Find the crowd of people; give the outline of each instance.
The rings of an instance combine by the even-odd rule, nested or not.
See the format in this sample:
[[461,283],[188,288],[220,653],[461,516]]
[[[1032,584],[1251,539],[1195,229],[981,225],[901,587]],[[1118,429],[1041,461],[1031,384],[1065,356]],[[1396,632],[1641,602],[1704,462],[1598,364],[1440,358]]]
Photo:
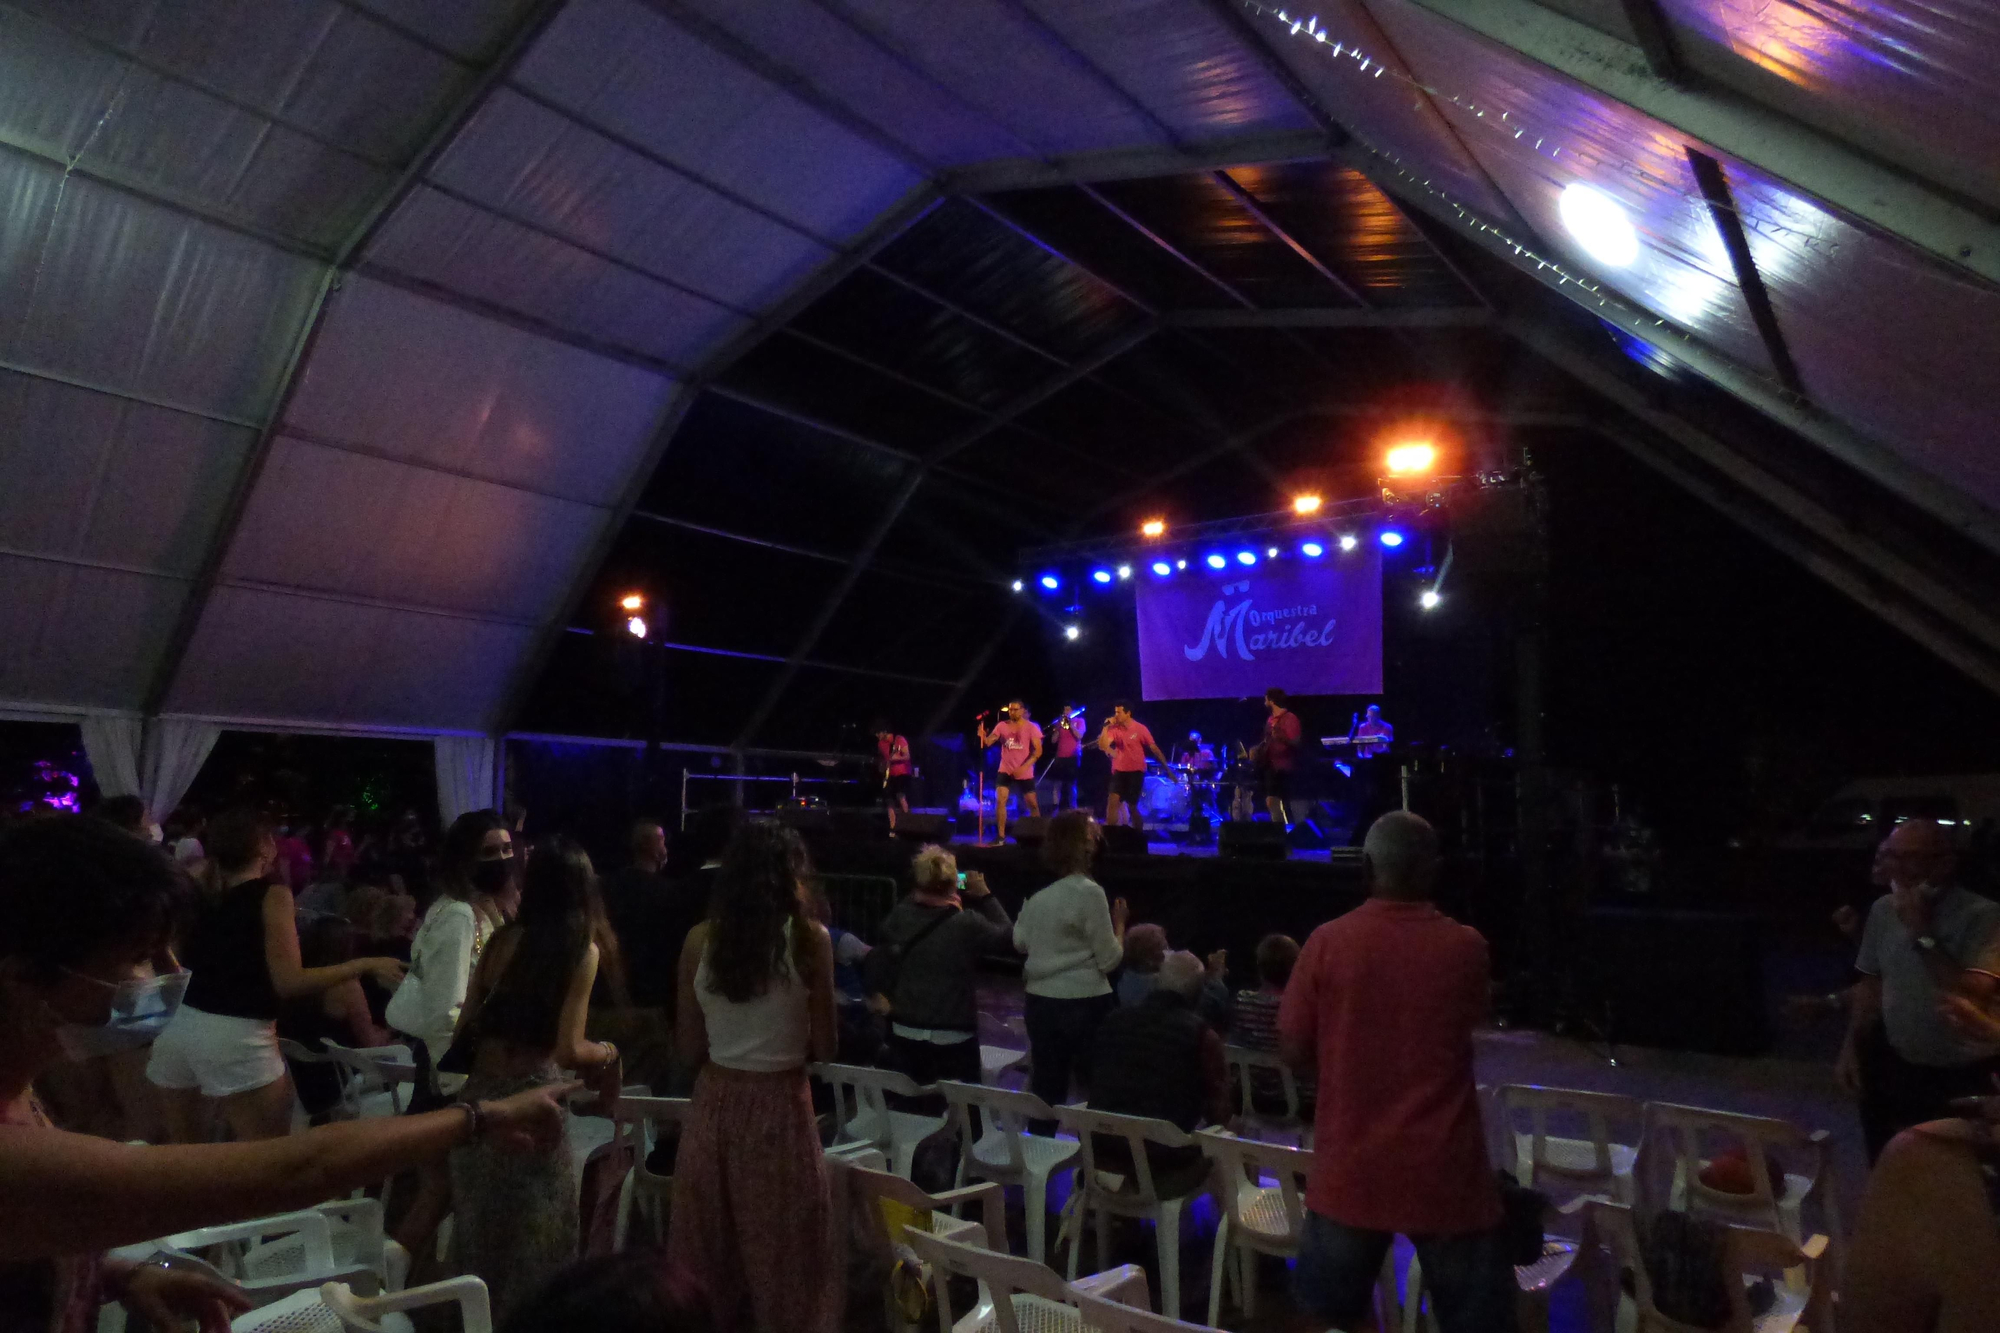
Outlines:
[[[584,850],[558,836],[522,844],[518,826],[493,810],[461,815],[417,875],[385,881],[331,819],[314,841],[254,810],[223,810],[178,840],[111,802],[101,817],[50,815],[0,834],[0,1328],[81,1333],[110,1298],[164,1327],[185,1316],[219,1328],[242,1294],[205,1276],[105,1258],[109,1250],[183,1229],[306,1206],[401,1172],[419,1183],[393,1228],[427,1274],[443,1218],[453,1217],[450,1263],[485,1280],[499,1319],[633,1318],[633,1327],[832,1331],[845,1309],[835,1213],[809,1065],[839,1057],[884,1062],[923,1083],[979,1080],[979,961],[1019,956],[1032,1090],[1043,1099],[1196,1127],[1239,1123],[1223,1043],[1271,1051],[1295,1074],[1318,1144],[1295,1286],[1299,1303],[1340,1328],[1359,1327],[1392,1238],[1414,1242],[1443,1333],[1512,1329],[1515,1285],[1474,1079],[1474,1035],[1492,991],[1486,941],[1433,906],[1438,839],[1421,817],[1396,811],[1374,822],[1362,850],[1368,900],[1299,941],[1272,934],[1255,948],[1255,985],[1230,993],[1226,953],[1197,958],[1107,893],[1092,875],[1103,833],[1086,810],[1053,817],[1041,853],[1049,878],[1014,915],[942,846],[917,852],[905,895],[863,941],[832,927],[802,840],[768,820],[722,829],[683,874],[669,878],[664,829],[644,819],[632,829],[628,865],[601,879]],[[1875,1172],[1854,1238],[1844,1310],[1870,1329],[1994,1328],[2000,1163],[1987,1113],[2000,1063],[2000,907],[1957,886],[1949,834],[1916,820],[1892,832],[1877,864],[1884,893],[1861,925],[1840,1078],[1858,1091]],[[569,1116],[608,1113],[631,1082],[692,1099],[674,1159],[675,1197],[664,1252],[575,1265],[581,1225]],[[328,1042],[409,1047],[418,1073],[407,1115],[333,1120],[339,1087],[317,1089],[285,1050]],[[1208,1188],[1201,1150],[1152,1147],[1149,1174],[1165,1196]],[[125,1118],[106,1124],[92,1087],[110,1088]],[[1099,1166],[1116,1171],[1123,1141],[1096,1144]],[[1273,1069],[1259,1069],[1252,1103],[1274,1099]]]

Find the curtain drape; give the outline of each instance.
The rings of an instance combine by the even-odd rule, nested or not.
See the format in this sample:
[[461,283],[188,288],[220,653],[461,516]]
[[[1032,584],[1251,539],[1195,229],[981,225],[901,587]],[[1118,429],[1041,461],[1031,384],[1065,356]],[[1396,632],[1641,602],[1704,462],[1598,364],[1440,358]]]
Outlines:
[[143,724],[139,718],[116,716],[86,716],[80,723],[83,748],[100,791],[105,797],[136,794],[141,791],[139,771],[143,737]]
[[491,737],[467,736],[438,736],[433,739],[440,821],[445,827],[465,812],[489,808],[493,805],[495,752],[495,743]]
[[155,819],[165,820],[179,805],[219,737],[221,728],[211,723],[175,718],[158,718],[147,722],[141,756],[139,789]]

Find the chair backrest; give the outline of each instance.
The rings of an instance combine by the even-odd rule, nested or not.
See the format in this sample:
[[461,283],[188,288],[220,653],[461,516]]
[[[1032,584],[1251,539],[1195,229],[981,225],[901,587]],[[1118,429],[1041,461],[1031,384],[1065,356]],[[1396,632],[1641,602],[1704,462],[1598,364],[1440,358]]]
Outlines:
[[359,1283],[369,1290],[379,1289],[387,1277],[379,1201],[363,1199],[335,1201],[315,1208],[179,1233],[154,1242],[174,1264],[237,1281],[259,1306],[333,1279]]
[[993,1303],[994,1326],[1002,1333],[1023,1333],[1012,1298],[1017,1292],[1072,1306],[1077,1298],[1060,1276],[1045,1265],[998,1250],[986,1249],[906,1229],[905,1239],[920,1259],[932,1267],[941,1330],[953,1327],[947,1288],[948,1276],[968,1277],[985,1284]]
[[947,1099],[953,1130],[959,1137],[962,1158],[969,1162],[976,1137],[972,1129],[971,1109],[977,1106],[987,1127],[999,1129],[1008,1154],[1007,1164],[1015,1173],[1024,1172],[1027,1166],[1022,1141],[1029,1120],[1055,1120],[1058,1112],[1031,1092],[1006,1090],[985,1085],[942,1080],[935,1087]]
[[377,1047],[349,1048],[329,1038],[322,1041],[327,1056],[341,1069],[341,1100],[343,1108],[355,1114],[359,1112],[359,1098],[364,1092],[394,1091],[396,1085],[412,1077],[414,1057],[410,1048],[400,1044]]
[[833,1091],[837,1142],[846,1135],[848,1125],[868,1115],[874,1117],[875,1135],[872,1141],[884,1147],[890,1142],[885,1093],[915,1097],[935,1090],[931,1087],[918,1085],[908,1076],[897,1071],[850,1065],[826,1063],[809,1065],[809,1072],[827,1083]]
[[424,1307],[457,1304],[460,1309],[462,1333],[493,1333],[489,1296],[485,1283],[476,1277],[464,1276],[371,1298],[358,1297],[342,1283],[330,1282],[320,1288],[321,1299],[349,1333],[385,1333],[381,1316]]
[[1211,1326],[1191,1323],[1084,1292],[1076,1292],[1075,1296],[1086,1326],[1095,1333],[1180,1333],[1185,1330],[1212,1330]]
[[581,1172],[579,1194],[579,1255],[586,1258],[603,1256],[616,1252],[619,1236],[619,1219],[628,1179],[641,1156],[635,1138],[617,1133],[612,1139],[593,1148],[586,1158]]
[[1314,1162],[1313,1150],[1243,1139],[1218,1129],[1204,1129],[1194,1136],[1210,1160],[1216,1164],[1223,1204],[1233,1229],[1263,1234],[1260,1230],[1246,1227],[1240,1212],[1241,1198],[1237,1182],[1248,1181],[1261,1185],[1265,1176],[1276,1177],[1287,1221],[1286,1238],[1296,1244],[1301,1234],[1304,1221],[1303,1195],[1300,1182],[1310,1175]]
[[1141,1203],[1157,1203],[1159,1198],[1146,1151],[1147,1143],[1165,1147],[1191,1146],[1195,1140],[1169,1122],[1153,1118],[1123,1115],[1068,1105],[1055,1108],[1060,1125],[1075,1134],[1081,1145],[1081,1178],[1086,1191],[1100,1192],[1104,1190],[1098,1179],[1093,1135],[1100,1134],[1126,1139],[1133,1161],[1135,1197]]
[[[1784,1120],[1662,1102],[1648,1102],[1645,1107],[1646,1139],[1663,1138],[1692,1205],[1704,1203],[1725,1208],[1732,1217],[1748,1211],[1762,1213],[1771,1230],[1781,1229],[1780,1199],[1784,1193],[1782,1179],[1773,1181],[1766,1152],[1773,1149],[1809,1156],[1812,1176],[1830,1202],[1833,1191],[1826,1188],[1828,1132],[1807,1132]],[[1699,1182],[1704,1161],[1717,1156],[1718,1146],[1739,1148],[1745,1154],[1751,1188],[1749,1195],[1715,1190]]]
[[1237,1080],[1242,1112],[1246,1115],[1254,1114],[1253,1087],[1253,1069],[1275,1070],[1280,1080],[1288,1119],[1295,1121],[1301,1119],[1301,1105],[1296,1079],[1291,1069],[1273,1052],[1235,1045],[1225,1045],[1225,1057],[1231,1077]]
[[[1512,1171],[1518,1169],[1517,1114],[1526,1114],[1531,1142],[1521,1185],[1533,1187],[1544,1173],[1575,1181],[1609,1181],[1615,1172],[1610,1147],[1623,1141],[1613,1133],[1614,1126],[1629,1125],[1643,1139],[1644,1104],[1638,1099],[1607,1093],[1532,1085],[1503,1085],[1492,1090],[1491,1099],[1503,1138],[1503,1166]],[[1547,1148],[1552,1117],[1558,1126],[1556,1137],[1587,1141],[1592,1147],[1592,1165],[1587,1171],[1552,1160]],[[1560,1133],[1563,1129],[1582,1129],[1582,1135]]]
[[[1610,1250],[1614,1265],[1632,1275],[1632,1295],[1639,1309],[1638,1333],[1753,1333],[1756,1321],[1748,1301],[1746,1277],[1771,1277],[1782,1286],[1787,1272],[1804,1269],[1809,1289],[1814,1285],[1814,1268],[1827,1249],[1826,1236],[1814,1236],[1804,1247],[1768,1229],[1727,1226],[1727,1246],[1721,1278],[1731,1315],[1719,1330],[1703,1330],[1674,1320],[1659,1311],[1631,1208],[1595,1199],[1588,1205],[1589,1234]],[[1808,1314],[1822,1302],[1821,1292],[1809,1291]],[[1804,1325],[1815,1330],[1822,1325],[1815,1318]]]
[[964,1203],[978,1204],[987,1247],[1004,1253],[1009,1249],[1005,1221],[1005,1197],[1002,1187],[996,1182],[985,1182],[933,1195],[891,1172],[858,1166],[846,1166],[846,1177],[855,1202],[864,1203],[871,1234],[875,1236],[884,1259],[893,1259],[896,1247],[904,1243],[908,1224],[891,1220],[894,1210],[881,1207],[884,1201],[919,1214],[938,1214]]

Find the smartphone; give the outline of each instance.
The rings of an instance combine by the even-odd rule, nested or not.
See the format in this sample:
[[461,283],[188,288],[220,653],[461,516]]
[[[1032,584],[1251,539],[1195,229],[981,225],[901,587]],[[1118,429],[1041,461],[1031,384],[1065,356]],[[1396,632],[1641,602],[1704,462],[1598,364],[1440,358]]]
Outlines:
[[957,876],[958,885],[961,889],[966,885],[967,876],[966,872],[960,871]]

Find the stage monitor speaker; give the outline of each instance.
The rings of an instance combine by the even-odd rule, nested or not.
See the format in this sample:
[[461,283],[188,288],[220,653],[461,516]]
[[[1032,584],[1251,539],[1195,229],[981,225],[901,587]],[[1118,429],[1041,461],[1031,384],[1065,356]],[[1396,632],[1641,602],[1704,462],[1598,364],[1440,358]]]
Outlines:
[[899,813],[894,832],[899,839],[920,843],[943,843],[949,841],[953,832],[953,822],[950,816],[938,814]]
[[1039,847],[1046,839],[1048,816],[1025,816],[1012,821],[1009,826],[1010,835],[1017,844],[1027,847]]
[[835,835],[849,839],[869,840],[888,837],[887,812],[880,807],[834,807],[831,811],[831,830]]
[[1218,855],[1227,858],[1278,861],[1287,860],[1289,852],[1285,831],[1282,825],[1249,821],[1227,820],[1221,825],[1218,843]]
[[1148,854],[1148,844],[1143,830],[1125,825],[1105,825],[1102,830],[1104,837],[1104,849],[1106,853],[1124,856],[1142,856]]

